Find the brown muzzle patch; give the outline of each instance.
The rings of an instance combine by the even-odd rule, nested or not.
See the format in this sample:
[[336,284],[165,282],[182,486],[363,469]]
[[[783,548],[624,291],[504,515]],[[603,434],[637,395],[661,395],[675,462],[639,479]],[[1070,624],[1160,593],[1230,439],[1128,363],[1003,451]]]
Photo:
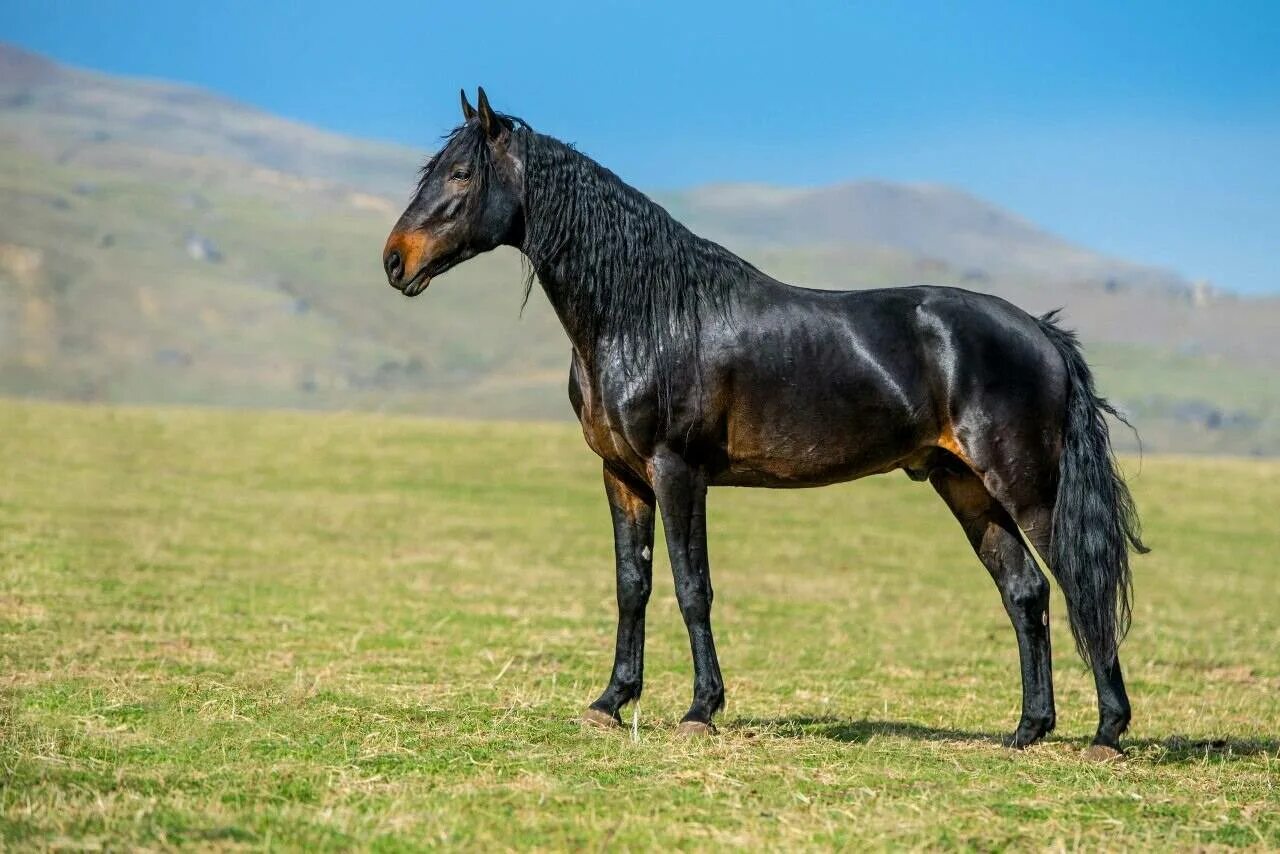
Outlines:
[[438,241],[431,235],[423,231],[411,231],[395,230],[389,236],[384,249],[383,258],[387,258],[393,251],[399,254],[403,271],[398,282],[392,282],[393,286],[411,295],[421,292],[430,280],[417,281],[424,269],[436,255]]

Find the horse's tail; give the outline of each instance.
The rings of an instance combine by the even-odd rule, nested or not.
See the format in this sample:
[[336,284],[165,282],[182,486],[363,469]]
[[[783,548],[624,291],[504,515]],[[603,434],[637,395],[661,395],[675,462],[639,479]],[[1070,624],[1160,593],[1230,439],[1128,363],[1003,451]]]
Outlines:
[[1056,310],[1038,319],[1038,325],[1059,352],[1068,371],[1068,403],[1049,558],[1050,569],[1063,589],[1077,649],[1086,662],[1105,668],[1115,661],[1119,644],[1130,626],[1132,583],[1128,551],[1148,552],[1141,540],[1139,519],[1132,496],[1117,466],[1104,413],[1131,426],[1095,389],[1094,381],[1075,334],[1056,325]]

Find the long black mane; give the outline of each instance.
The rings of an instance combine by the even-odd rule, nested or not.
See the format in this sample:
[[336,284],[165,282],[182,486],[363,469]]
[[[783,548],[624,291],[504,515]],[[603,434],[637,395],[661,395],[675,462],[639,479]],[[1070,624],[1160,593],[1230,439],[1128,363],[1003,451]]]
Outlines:
[[528,131],[521,133],[525,160],[524,199],[526,220],[523,250],[543,284],[558,287],[558,307],[592,343],[607,339],[620,343],[626,359],[637,369],[655,371],[661,397],[670,397],[670,383],[680,367],[699,365],[700,331],[707,312],[724,312],[737,285],[759,273],[752,265],[715,243],[695,235],[660,206],[572,146],[548,136]]

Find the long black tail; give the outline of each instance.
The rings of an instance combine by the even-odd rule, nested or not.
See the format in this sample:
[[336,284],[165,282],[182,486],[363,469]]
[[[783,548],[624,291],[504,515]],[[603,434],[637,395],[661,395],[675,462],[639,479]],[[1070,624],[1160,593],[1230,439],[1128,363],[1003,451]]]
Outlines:
[[1038,319],[1039,326],[1061,355],[1068,373],[1069,397],[1049,560],[1051,570],[1063,588],[1077,650],[1085,661],[1105,668],[1115,660],[1119,644],[1129,628],[1131,616],[1132,579],[1129,564],[1129,547],[1142,554],[1149,551],[1141,541],[1138,515],[1129,490],[1117,466],[1104,413],[1132,427],[1097,391],[1075,334],[1056,325],[1056,310]]

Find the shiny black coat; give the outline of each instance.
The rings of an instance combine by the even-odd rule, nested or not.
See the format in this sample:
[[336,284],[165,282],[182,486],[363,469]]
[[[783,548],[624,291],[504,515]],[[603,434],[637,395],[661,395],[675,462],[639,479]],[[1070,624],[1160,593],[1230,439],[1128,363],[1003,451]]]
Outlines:
[[382,258],[389,282],[409,297],[422,293],[436,274],[502,243],[520,248],[527,258],[573,345],[568,394],[588,444],[600,457],[614,529],[619,619],[613,671],[608,686],[584,716],[589,724],[616,726],[620,708],[642,691],[645,607],[651,591],[654,521],[661,513],[681,612],[687,626],[695,667],[693,701],[680,728],[691,735],[710,732],[725,695],[710,623],[712,591],[706,548],[706,489],[718,485],[785,487],[824,485],[900,468],[917,480],[928,479],[953,512],[998,588],[1017,637],[1023,690],[1023,713],[1009,744],[1024,747],[1055,727],[1048,616],[1049,587],[1031,551],[1036,549],[1062,585],[1078,649],[1094,671],[1100,714],[1094,749],[1113,753],[1131,717],[1117,650],[1129,618],[1129,547],[1142,549],[1131,498],[1112,460],[1105,413],[1116,413],[1097,393],[1077,341],[1050,317],[1035,318],[999,298],[948,287],[912,287],[852,292],[818,291],[780,283],[722,247],[693,234],[649,199],[576,150],[490,108],[482,90],[477,110],[463,97],[464,122],[424,170],[415,196],[388,239]]

